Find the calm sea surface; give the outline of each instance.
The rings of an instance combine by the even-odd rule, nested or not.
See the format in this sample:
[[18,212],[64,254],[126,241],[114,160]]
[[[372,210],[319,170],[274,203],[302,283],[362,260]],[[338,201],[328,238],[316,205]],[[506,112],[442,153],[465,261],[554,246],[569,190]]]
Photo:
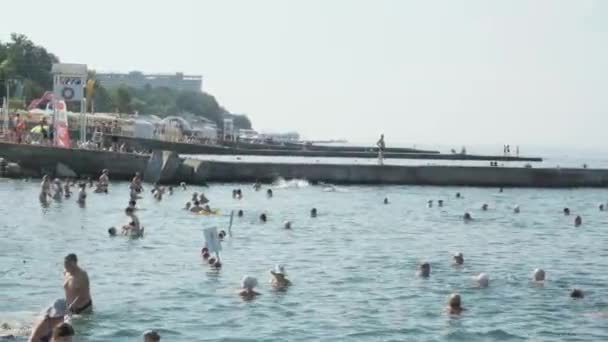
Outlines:
[[[192,187],[156,202],[149,193],[138,203],[140,220],[146,228],[146,237],[137,241],[122,237],[108,238],[107,227],[127,223],[123,212],[128,200],[127,183],[112,183],[109,195],[90,194],[86,208],[79,208],[73,199],[55,202],[45,209],[38,203],[39,181],[0,179],[0,321],[14,329],[28,326],[51,301],[62,296],[62,258],[68,253],[77,253],[81,266],[90,273],[95,314],[74,320],[78,336],[75,341],[140,341],[143,330],[158,329],[165,341],[583,341],[608,341],[608,309],[608,212],[600,212],[597,204],[608,201],[608,191],[599,189],[548,190],[538,189],[488,189],[459,187],[377,186],[350,186],[331,193],[302,181],[275,184],[273,200],[243,184],[214,184],[208,188]],[[200,258],[204,228],[214,226],[227,230],[230,210],[244,209],[244,218],[235,218],[232,237],[224,240],[222,258],[224,265],[220,272],[211,270]],[[222,213],[214,217],[193,215],[181,209],[194,191],[203,192]],[[283,263],[294,285],[286,292],[274,292],[269,285],[269,270],[277,263]],[[244,274],[258,277],[260,298],[244,303],[235,293]],[[467,311],[458,318],[443,314],[447,296],[454,291],[461,293]],[[531,271],[538,266],[546,270],[548,279],[544,287],[530,284]],[[490,274],[490,288],[476,289],[470,277],[481,272]],[[417,278],[415,272],[418,262],[430,261],[433,273],[429,279]],[[463,251],[466,265],[460,268],[451,267],[451,254]],[[587,298],[575,301],[568,297],[570,287],[584,288]],[[245,199],[238,201],[231,198],[231,189],[242,187]],[[444,208],[425,206],[428,199],[444,199]],[[470,211],[476,220],[466,225],[460,218],[465,211]],[[573,228],[574,216],[582,215],[583,227]],[[283,220],[293,220],[293,230],[282,230]],[[266,224],[259,223],[257,217],[265,211],[270,219]],[[311,207],[319,208],[319,218],[309,218]],[[566,217],[561,212],[566,205],[572,209],[572,216]],[[519,203],[522,213],[514,215],[512,207]],[[483,203],[490,204],[487,213],[479,210]],[[389,205],[381,204],[385,196],[391,200]],[[454,193],[461,192],[464,199],[456,199]]]

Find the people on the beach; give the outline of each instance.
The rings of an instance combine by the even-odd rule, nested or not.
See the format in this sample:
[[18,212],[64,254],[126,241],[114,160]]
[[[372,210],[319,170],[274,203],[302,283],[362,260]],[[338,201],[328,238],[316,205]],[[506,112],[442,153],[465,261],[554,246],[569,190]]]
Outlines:
[[378,148],[378,164],[383,166],[384,154],[386,146],[384,138],[384,134],[381,134],[380,138],[377,142],[376,144]]
[[533,277],[532,275],[533,282],[543,282],[545,279],[545,271],[542,269],[541,269],[538,268],[533,271]]
[[125,208],[125,213],[130,220],[130,222],[122,227],[122,231],[124,235],[128,235],[134,237],[139,237],[143,236],[143,227],[140,226],[140,222],[138,218],[135,214],[135,209],[130,207]]
[[456,265],[462,265],[464,264],[464,260],[463,253],[459,252],[460,253],[456,253],[453,257],[454,263]]
[[283,265],[277,264],[274,269],[270,271],[270,272],[272,276],[271,282],[271,286],[276,289],[284,289],[291,285],[291,281],[286,278],[286,274],[285,269]]
[[78,314],[91,313],[93,306],[90,290],[89,278],[86,271],[79,267],[76,254],[67,254],[64,260],[64,266],[65,270],[64,275],[64,283],[65,299],[68,306],[67,309],[74,314]]
[[578,227],[582,225],[582,220],[581,216],[576,216],[575,221],[574,219],[574,223],[575,227]]
[[418,267],[418,276],[426,278],[430,276],[431,270],[431,265],[427,262],[422,262]]
[[241,289],[239,292],[239,294],[242,298],[247,300],[255,298],[256,296],[260,294],[253,289],[257,286],[258,282],[256,278],[251,276],[244,276],[241,282]]
[[147,331],[143,334],[144,342],[159,342],[161,341],[161,337],[158,333],[158,332],[152,330],[148,330],[150,331]]
[[53,335],[53,329],[63,323],[65,318],[68,314],[68,306],[65,299],[57,299],[47,308],[41,320],[37,322],[32,331],[28,341],[31,342],[50,342]]
[[446,309],[446,310],[449,314],[458,315],[465,311],[461,304],[461,297],[459,294],[453,293],[448,298],[448,305]]
[[57,326],[53,329],[52,338],[50,342],[72,342],[73,340],[73,336],[75,336],[75,332],[71,324],[67,323],[68,322],[63,322]]

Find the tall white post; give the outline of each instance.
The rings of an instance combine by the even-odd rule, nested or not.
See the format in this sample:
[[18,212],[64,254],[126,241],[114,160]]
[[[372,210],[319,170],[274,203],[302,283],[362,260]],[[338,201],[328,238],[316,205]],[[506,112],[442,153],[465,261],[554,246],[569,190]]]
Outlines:
[[7,78],[5,82],[6,93],[6,97],[4,101],[4,117],[3,128],[4,132],[8,132],[8,125],[10,118],[9,119],[10,111],[9,109],[10,105],[10,92],[9,81]]
[[85,143],[87,139],[86,134],[87,119],[86,114],[86,100],[84,97],[81,101],[81,112],[80,119],[81,117],[80,124],[81,124],[80,131],[80,139],[81,143]]

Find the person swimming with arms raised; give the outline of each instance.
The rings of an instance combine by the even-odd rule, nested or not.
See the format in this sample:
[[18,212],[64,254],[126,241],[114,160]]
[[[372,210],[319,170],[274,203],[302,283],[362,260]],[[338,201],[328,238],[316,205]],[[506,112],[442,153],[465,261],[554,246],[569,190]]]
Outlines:
[[144,228],[140,226],[140,222],[138,218],[135,214],[135,209],[128,207],[125,210],[125,214],[130,218],[130,222],[127,225],[123,226],[122,231],[124,235],[128,235],[134,237],[139,237],[143,236]]
[[64,275],[64,286],[66,303],[68,303],[68,310],[74,314],[82,314],[92,312],[93,305],[90,290],[89,278],[87,272],[79,267],[76,254],[68,254],[64,259],[64,266],[65,270]]
[[243,299],[248,300],[254,299],[257,296],[261,294],[253,290],[257,286],[258,282],[256,278],[251,276],[244,276],[241,282],[241,289],[238,293]]
[[285,289],[291,285],[291,281],[286,278],[286,274],[285,269],[283,265],[277,264],[274,269],[270,271],[271,275],[272,275],[271,284],[272,287],[278,290],[281,290]]
[[460,315],[463,311],[467,310],[461,306],[461,296],[456,293],[452,293],[448,298],[448,305],[446,309],[447,312],[452,315]]
[[66,301],[65,299],[57,299],[47,308],[41,320],[37,322],[33,328],[30,336],[27,342],[50,342],[52,337],[54,328],[65,322],[65,317],[69,314]]

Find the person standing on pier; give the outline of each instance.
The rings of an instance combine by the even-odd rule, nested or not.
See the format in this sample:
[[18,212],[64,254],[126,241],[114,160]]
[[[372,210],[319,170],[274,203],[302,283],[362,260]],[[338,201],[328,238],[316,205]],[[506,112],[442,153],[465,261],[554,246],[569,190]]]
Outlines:
[[385,145],[384,134],[381,134],[380,138],[377,143],[378,151],[378,161],[379,165],[383,165],[384,153],[386,147]]

